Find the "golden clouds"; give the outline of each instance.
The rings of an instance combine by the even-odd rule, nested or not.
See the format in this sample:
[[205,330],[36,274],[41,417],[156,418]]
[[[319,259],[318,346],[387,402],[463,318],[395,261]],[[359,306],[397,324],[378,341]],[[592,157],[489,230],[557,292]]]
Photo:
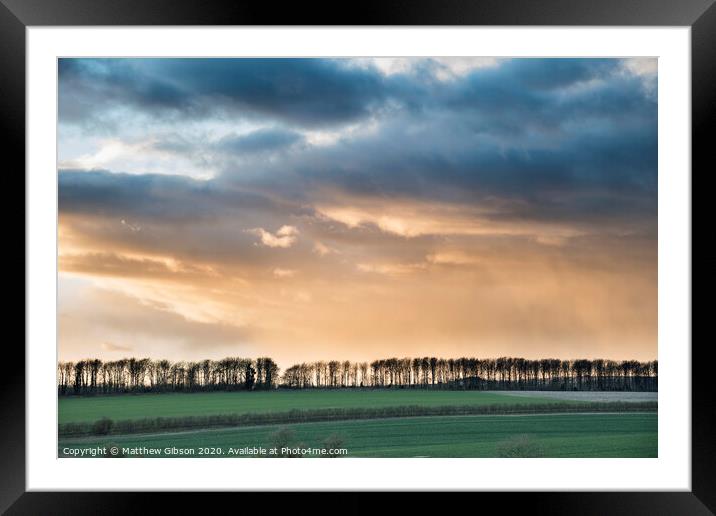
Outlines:
[[329,254],[335,253],[339,252],[335,249],[330,247],[319,241],[315,241],[313,248],[313,251],[320,256],[325,256]]
[[562,242],[568,238],[583,235],[582,231],[566,223],[554,223],[518,220],[500,220],[502,207],[496,202],[485,202],[483,206],[447,204],[410,200],[387,200],[346,198],[343,205],[318,204],[316,208],[319,216],[344,224],[350,228],[356,228],[366,225],[372,225],[387,233],[409,238],[430,235],[455,236],[527,236],[546,242],[555,243],[559,238]]
[[429,263],[439,265],[474,265],[479,263],[479,258],[468,254],[463,251],[458,250],[456,251],[440,251],[426,256],[426,259]]
[[[172,233],[169,225],[142,224],[142,231],[121,231],[125,225],[104,217],[62,217],[60,228],[60,270],[65,282],[77,277],[85,284],[86,295],[67,306],[60,321],[61,348],[64,358],[81,358],[90,348],[97,356],[116,356],[130,346],[134,353],[190,359],[229,352],[269,354],[281,363],[333,357],[365,360],[378,355],[457,354],[543,356],[602,356],[649,359],[656,355],[656,272],[654,241],[615,235],[585,235],[583,228],[558,227],[503,221],[493,223],[470,207],[380,202],[376,199],[362,205],[318,210],[315,216],[292,217],[274,232],[253,227],[238,231],[231,217],[192,224]],[[61,281],[60,305],[67,304]],[[173,340],[183,344],[172,349]]]
[[261,244],[270,247],[288,248],[292,246],[297,240],[299,232],[294,226],[284,225],[274,234],[261,228],[256,228],[245,230],[260,237]]
[[273,268],[273,275],[277,278],[289,278],[293,277],[296,273],[298,271],[290,269],[275,268],[274,270]]
[[376,264],[364,263],[358,263],[357,268],[359,271],[364,272],[375,273],[389,275],[400,275],[414,273],[426,269],[427,264],[423,263],[396,263],[392,264],[388,263],[380,263]]

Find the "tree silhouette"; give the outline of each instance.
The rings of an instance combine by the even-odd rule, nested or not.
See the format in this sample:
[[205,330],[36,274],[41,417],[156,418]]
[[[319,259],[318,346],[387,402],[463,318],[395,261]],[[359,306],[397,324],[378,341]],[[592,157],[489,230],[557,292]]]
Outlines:
[[658,360],[643,362],[633,360],[583,359],[565,360],[550,358],[532,360],[519,357],[484,358],[464,357],[446,359],[435,357],[378,359],[370,363],[332,360],[293,364],[281,374],[277,363],[269,357],[249,358],[229,357],[219,360],[186,361],[174,362],[135,357],[103,362],[98,359],[86,359],[75,362],[59,362],[57,368],[58,395],[82,395],[136,392],[186,392],[224,390],[245,390],[285,388],[297,389],[316,388],[389,388],[573,390],[658,390]]

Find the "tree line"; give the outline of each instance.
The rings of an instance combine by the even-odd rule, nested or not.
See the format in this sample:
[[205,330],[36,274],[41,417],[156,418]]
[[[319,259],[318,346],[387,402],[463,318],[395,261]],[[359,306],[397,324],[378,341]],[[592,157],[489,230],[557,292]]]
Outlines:
[[656,390],[656,380],[658,376],[658,360],[643,362],[633,360],[618,361],[601,359],[590,360],[586,359],[571,360],[547,359],[532,360],[516,357],[506,357],[482,359],[470,358],[447,359],[434,357],[416,358],[393,358],[376,360],[372,362],[324,361],[296,364],[288,368],[282,376],[282,386],[293,388],[397,387],[493,389],[612,390]]
[[213,360],[172,362],[164,359],[160,360],[128,358],[112,361],[104,361],[97,359],[87,359],[75,362],[58,362],[58,390],[60,394],[114,393],[139,392],[190,392],[208,390],[262,390],[276,388],[279,384],[279,367],[270,357],[252,358],[228,357],[217,361]]
[[278,365],[270,357],[250,358],[229,357],[219,360],[179,361],[128,358],[112,361],[89,359],[74,362],[59,362],[58,367],[58,394],[85,394],[141,392],[183,392],[241,390],[347,388],[421,388],[505,390],[625,390],[657,391],[658,361],[583,359],[567,360],[546,358],[534,360],[510,357],[480,359],[467,357],[446,359],[434,357],[381,359],[370,362],[333,361],[319,361],[294,364],[281,374]]

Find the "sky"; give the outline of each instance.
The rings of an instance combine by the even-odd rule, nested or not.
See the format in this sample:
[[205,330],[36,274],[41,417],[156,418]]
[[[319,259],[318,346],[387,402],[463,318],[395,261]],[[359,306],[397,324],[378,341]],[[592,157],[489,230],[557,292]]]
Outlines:
[[296,362],[319,360],[370,360],[395,356],[657,359],[657,59],[511,59],[457,58],[249,59],[60,59],[58,140],[59,262],[59,359],[144,357],[186,360],[270,356],[284,368]]

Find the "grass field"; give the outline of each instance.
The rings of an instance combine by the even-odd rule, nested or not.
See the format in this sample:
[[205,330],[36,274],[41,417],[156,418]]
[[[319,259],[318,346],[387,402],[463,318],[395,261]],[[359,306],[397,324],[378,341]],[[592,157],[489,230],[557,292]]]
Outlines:
[[[325,439],[333,434],[339,436],[350,457],[499,457],[499,448],[516,436],[526,436],[530,443],[539,449],[539,456],[550,457],[657,457],[657,413],[649,413],[601,414],[569,414],[510,416],[472,416],[408,418],[295,424],[288,426],[295,435],[295,443],[309,447],[320,446]],[[145,435],[118,436],[59,440],[58,456],[62,456],[64,447],[80,448],[111,444],[121,447],[147,447],[162,450],[167,447],[186,448],[217,447],[222,450],[221,456],[228,456],[228,449],[259,446],[270,447],[271,435],[281,427],[265,426]]]
[[117,420],[151,417],[171,417],[239,413],[284,412],[293,409],[306,409],[401,406],[416,405],[425,406],[546,403],[569,403],[569,401],[544,398],[538,396],[520,397],[502,393],[471,391],[405,390],[297,390],[297,391],[146,394],[86,397],[63,397],[59,399],[59,423],[80,422],[90,422],[106,417]]
[[[196,430],[130,434],[120,429],[107,436],[60,438],[58,456],[69,456],[62,452],[67,446],[76,449],[113,445],[126,448],[145,447],[160,450],[155,456],[177,456],[163,452],[165,447],[192,449],[196,455],[203,446],[218,449],[218,456],[246,456],[229,454],[230,447],[237,450],[247,447],[270,447],[274,434],[281,429],[289,429],[291,446],[320,447],[328,437],[338,439],[351,457],[486,457],[504,456],[506,449],[521,441],[535,456],[554,457],[653,457],[657,455],[657,413],[563,413],[527,415],[444,415],[431,410],[434,415],[380,419],[362,419],[301,422],[274,424],[275,416],[255,426],[220,428],[206,428],[203,423]],[[116,422],[156,418],[178,418],[232,414],[284,414],[295,409],[301,410],[346,408],[379,409],[383,407],[516,406],[528,404],[541,412],[557,405],[567,404],[573,410],[582,410],[570,396],[549,397],[524,393],[517,395],[501,392],[418,390],[305,390],[297,391],[196,393],[186,394],[149,394],[59,398],[59,423],[92,423],[105,416]]]

